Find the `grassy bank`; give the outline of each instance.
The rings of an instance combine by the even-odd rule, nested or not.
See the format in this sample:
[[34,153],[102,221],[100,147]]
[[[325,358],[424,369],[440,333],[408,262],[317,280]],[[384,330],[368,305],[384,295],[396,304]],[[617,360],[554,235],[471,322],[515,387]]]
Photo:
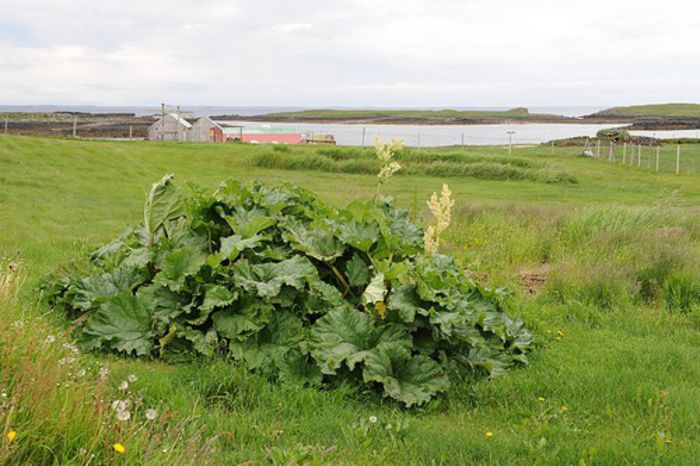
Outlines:
[[642,116],[657,117],[683,117],[700,118],[700,104],[686,103],[669,103],[667,104],[654,104],[616,107],[610,108],[599,112],[594,115],[599,116],[631,116],[638,117]]
[[[385,190],[421,220],[426,199],[446,181],[455,194],[456,210],[442,250],[456,255],[464,266],[492,286],[510,286],[514,291],[509,313],[522,317],[535,332],[538,345],[529,366],[491,380],[468,375],[445,396],[420,409],[406,410],[371,393],[344,386],[334,391],[274,384],[225,359],[170,366],[161,362],[73,354],[66,320],[37,301],[36,286],[41,277],[59,265],[78,259],[140,219],[146,189],[166,172],[211,188],[227,176],[275,182],[294,181],[336,205],[373,195],[377,184],[375,175],[308,169],[281,170],[256,166],[256,159],[270,154],[324,158],[336,163],[348,159],[369,160],[366,154],[301,147],[286,152],[260,146],[93,142],[0,136],[0,256],[22,258],[27,277],[18,295],[0,300],[0,388],[14,401],[0,410],[0,459],[12,464],[196,464],[204,454],[212,464],[310,462],[349,464],[693,464],[700,453],[698,417],[700,365],[700,224],[698,176],[663,173],[578,157],[581,148],[517,148],[509,158],[504,147],[412,151],[400,161],[407,168],[435,162],[465,166],[484,163],[536,170],[554,166],[576,177],[578,184],[412,173],[391,179]],[[138,378],[129,385],[129,396],[142,403],[129,422],[119,422],[103,403],[127,397],[118,386],[132,374]],[[145,409],[152,407],[159,413],[158,425],[144,421]],[[47,336],[54,335],[57,351],[46,351]],[[113,449],[115,441],[127,447],[124,456]],[[110,369],[104,380],[99,376],[102,366]],[[12,443],[7,436],[10,428],[17,433]],[[76,358],[67,368],[65,356]],[[688,167],[699,162],[689,156]]]

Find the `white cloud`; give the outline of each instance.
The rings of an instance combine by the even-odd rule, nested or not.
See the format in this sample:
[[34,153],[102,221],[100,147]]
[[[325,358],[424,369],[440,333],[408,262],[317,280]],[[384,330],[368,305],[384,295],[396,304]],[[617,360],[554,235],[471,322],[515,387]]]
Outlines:
[[691,0],[677,0],[643,5],[631,0],[568,2],[552,0],[424,0],[278,1],[174,0],[168,1],[0,0],[0,103],[152,104],[164,100],[186,104],[272,105],[476,106],[513,105],[611,104],[656,101],[700,101],[700,63],[695,58],[700,42],[700,33],[694,24],[700,15],[700,4]]

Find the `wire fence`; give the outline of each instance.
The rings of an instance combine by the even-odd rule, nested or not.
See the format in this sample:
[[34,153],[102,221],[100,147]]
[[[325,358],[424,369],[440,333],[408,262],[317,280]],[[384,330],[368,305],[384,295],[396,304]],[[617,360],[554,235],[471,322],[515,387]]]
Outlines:
[[700,144],[639,144],[606,142],[600,141],[582,148],[581,153],[603,162],[661,173],[688,174],[700,174]]

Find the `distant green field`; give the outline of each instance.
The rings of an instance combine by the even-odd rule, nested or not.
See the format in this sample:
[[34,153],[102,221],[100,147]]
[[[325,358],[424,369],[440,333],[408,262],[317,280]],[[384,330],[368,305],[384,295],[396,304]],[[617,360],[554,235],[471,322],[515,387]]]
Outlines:
[[611,115],[620,116],[652,116],[675,117],[700,117],[700,104],[684,103],[669,103],[667,104],[657,104],[630,106],[615,107],[598,112],[599,116]]
[[[524,319],[537,338],[530,364],[491,380],[470,373],[434,402],[417,409],[406,409],[375,394],[346,385],[318,388],[280,384],[224,358],[177,364],[72,352],[69,323],[37,298],[37,284],[44,275],[71,261],[84,261],[91,251],[143,220],[143,203],[150,184],[170,172],[182,186],[189,180],[211,190],[228,176],[274,184],[291,181],[317,193],[324,201],[337,205],[371,197],[376,190],[376,175],[348,164],[369,161],[369,149],[298,146],[279,149],[264,145],[73,141],[0,135],[0,257],[22,258],[28,275],[17,299],[0,298],[0,390],[8,395],[0,400],[0,464],[136,464],[153,465],[218,464],[502,465],[695,464],[700,456],[700,210],[700,145],[685,145],[681,176],[672,174],[675,146],[663,146],[659,174],[653,173],[655,150],[643,147],[641,166],[616,163],[579,157],[582,148],[539,146],[522,148],[480,147],[410,150],[399,159],[406,173],[389,180],[384,190],[422,224],[429,195],[448,182],[456,204],[442,249],[491,287],[508,286],[514,293],[508,312]],[[109,404],[131,395],[139,404],[131,421],[116,421]],[[531,171],[539,176],[516,178],[492,175],[498,167]],[[570,174],[577,182],[548,182],[538,174],[548,170]],[[157,408],[158,421],[146,423],[143,410]],[[136,375],[126,391],[117,387],[131,374]],[[459,170],[462,165],[481,170]]]
[[342,110],[322,109],[293,112],[281,112],[268,114],[267,116],[288,118],[327,119],[349,120],[354,119],[384,119],[388,118],[395,119],[486,119],[490,118],[503,119],[545,119],[562,118],[556,115],[546,114],[531,114],[527,108],[514,108],[506,111],[477,111],[445,109],[441,110]]

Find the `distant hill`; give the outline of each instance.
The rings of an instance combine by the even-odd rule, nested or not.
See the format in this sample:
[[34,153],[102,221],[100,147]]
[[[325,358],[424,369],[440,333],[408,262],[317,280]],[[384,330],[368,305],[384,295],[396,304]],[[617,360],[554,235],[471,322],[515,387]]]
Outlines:
[[667,117],[690,118],[700,118],[700,104],[686,103],[669,103],[665,104],[656,104],[629,106],[614,107],[595,113],[589,117]]
[[457,110],[453,109],[433,110],[417,110],[401,109],[379,110],[370,109],[366,110],[320,109],[286,112],[278,112],[255,116],[255,119],[271,121],[319,122],[355,123],[360,122],[388,123],[393,122],[397,123],[404,122],[434,124],[491,123],[511,120],[534,121],[566,121],[574,119],[558,115],[530,113],[527,108],[520,107],[507,110]]

